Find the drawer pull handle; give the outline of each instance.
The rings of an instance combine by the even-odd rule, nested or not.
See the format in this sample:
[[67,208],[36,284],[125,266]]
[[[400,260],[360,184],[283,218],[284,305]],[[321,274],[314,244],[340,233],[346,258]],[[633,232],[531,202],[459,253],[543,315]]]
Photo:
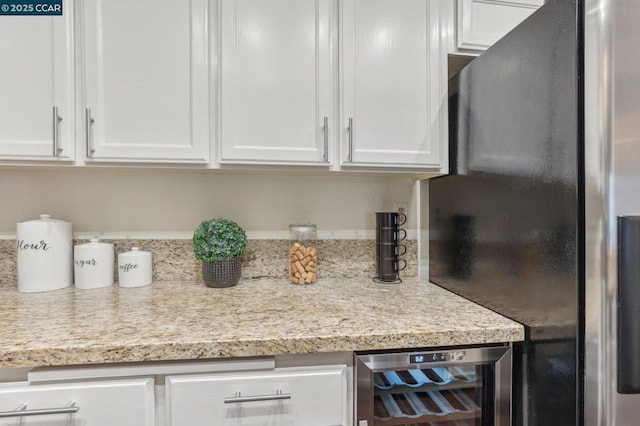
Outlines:
[[284,393],[283,394],[281,390],[277,390],[276,394],[266,395],[242,396],[241,397],[240,392],[236,392],[236,395],[233,397],[227,397],[224,399],[224,403],[235,403],[248,402],[263,401],[280,400],[291,399],[291,393]]
[[79,407],[75,405],[75,401],[72,401],[62,408],[35,409],[27,410],[26,408],[26,404],[22,404],[13,411],[0,412],[0,418],[23,417],[41,415],[66,414],[72,414],[76,413],[79,409]]

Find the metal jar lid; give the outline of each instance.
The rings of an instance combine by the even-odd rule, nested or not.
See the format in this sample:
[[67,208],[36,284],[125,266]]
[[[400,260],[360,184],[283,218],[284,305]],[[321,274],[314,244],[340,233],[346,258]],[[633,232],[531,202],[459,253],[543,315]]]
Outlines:
[[290,232],[301,233],[307,233],[316,232],[318,227],[314,224],[293,224],[289,225],[289,227]]

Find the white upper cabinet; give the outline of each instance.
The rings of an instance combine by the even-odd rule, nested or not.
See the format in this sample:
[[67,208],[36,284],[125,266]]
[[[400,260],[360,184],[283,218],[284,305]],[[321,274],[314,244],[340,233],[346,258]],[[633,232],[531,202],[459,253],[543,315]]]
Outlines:
[[485,50],[496,42],[529,16],[543,4],[545,0],[457,0],[457,50],[462,51],[474,51],[479,52]]
[[85,87],[84,135],[88,160],[110,161],[205,163],[209,161],[209,27],[208,23],[209,5],[208,0],[86,0],[82,2],[83,30],[83,56]]
[[219,139],[221,163],[329,164],[329,146],[334,140],[334,95],[332,49],[332,0],[220,0],[220,68]]
[[74,119],[73,86],[74,82],[73,63],[73,1],[63,1],[63,16],[0,16],[0,57],[2,61],[0,68],[0,158],[20,160],[72,160],[74,156]]
[[342,104],[340,133],[341,141],[341,162],[343,166],[376,166],[400,168],[405,167],[439,169],[446,164],[443,156],[446,145],[446,100],[447,86],[446,63],[446,29],[440,24],[444,18],[443,3],[429,0],[343,0],[341,14],[341,87]]

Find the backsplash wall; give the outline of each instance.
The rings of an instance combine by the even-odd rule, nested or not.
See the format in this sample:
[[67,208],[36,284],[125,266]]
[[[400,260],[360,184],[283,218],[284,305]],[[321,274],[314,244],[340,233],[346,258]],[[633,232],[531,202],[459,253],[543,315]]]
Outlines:
[[[127,251],[134,246],[152,253],[153,261],[153,278],[157,281],[202,281],[201,263],[195,259],[190,240],[177,240],[103,240],[114,244],[116,254]],[[318,240],[318,282],[325,278],[375,277],[375,240]],[[243,279],[260,278],[282,278],[283,282],[288,282],[288,266],[289,240],[249,240],[248,250],[243,259]],[[0,240],[0,286],[17,286],[16,258],[16,240]],[[406,240],[407,252],[404,257],[407,261],[407,268],[401,272],[400,277],[415,277],[417,273],[417,242],[413,240]],[[75,240],[74,245],[88,242],[85,240]],[[117,271],[115,275],[117,282]]]

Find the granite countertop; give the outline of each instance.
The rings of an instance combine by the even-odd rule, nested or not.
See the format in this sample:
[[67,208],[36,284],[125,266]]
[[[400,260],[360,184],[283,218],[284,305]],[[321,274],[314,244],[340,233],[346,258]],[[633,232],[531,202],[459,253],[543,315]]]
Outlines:
[[477,344],[518,341],[523,340],[525,331],[521,325],[432,284],[410,279],[401,284],[379,284],[367,279],[324,279],[313,285],[297,286],[282,280],[243,280],[235,287],[220,289],[207,288],[202,282],[156,282],[146,287],[126,289],[115,286],[84,291],[71,288],[44,293],[20,294],[15,287],[0,287],[0,367],[20,367],[234,357]]

